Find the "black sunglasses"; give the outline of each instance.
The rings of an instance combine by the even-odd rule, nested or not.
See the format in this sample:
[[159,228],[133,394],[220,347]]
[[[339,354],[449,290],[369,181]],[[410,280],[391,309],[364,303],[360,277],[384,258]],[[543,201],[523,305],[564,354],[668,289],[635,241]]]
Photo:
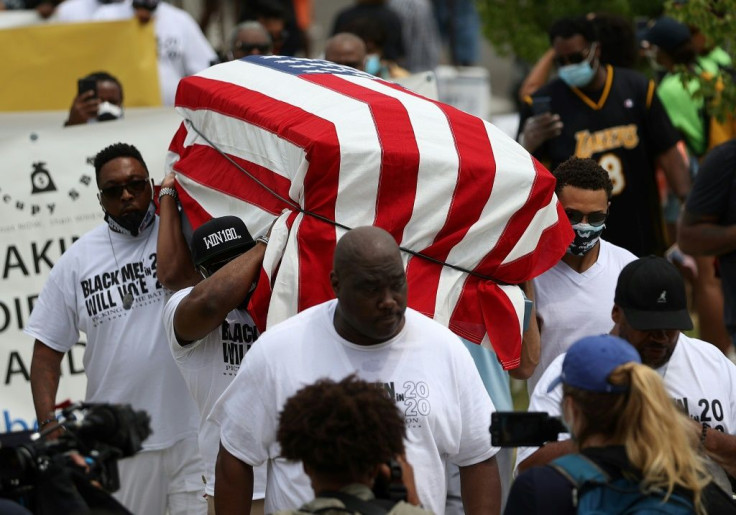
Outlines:
[[131,194],[135,196],[143,192],[149,182],[149,179],[135,179],[125,184],[109,186],[99,190],[100,194],[109,200],[116,200],[120,198],[124,190],[126,190]]
[[248,55],[252,53],[255,49],[261,54],[265,54],[271,52],[271,46],[268,44],[250,44],[241,42],[235,45],[234,50],[239,51]]
[[583,213],[577,210],[571,209],[566,209],[565,212],[569,220],[573,225],[581,223],[586,218],[589,225],[596,227],[603,225],[607,219],[608,213],[606,212],[601,212]]
[[131,6],[135,9],[144,9],[150,11],[155,11],[158,5],[158,2],[149,2],[143,1],[139,2],[137,1],[133,1]]
[[587,49],[586,53],[580,52],[563,56],[558,56],[554,58],[554,62],[558,67],[562,67],[566,65],[573,64],[578,64],[584,62],[582,61],[591,60],[595,52],[596,44],[595,42]]

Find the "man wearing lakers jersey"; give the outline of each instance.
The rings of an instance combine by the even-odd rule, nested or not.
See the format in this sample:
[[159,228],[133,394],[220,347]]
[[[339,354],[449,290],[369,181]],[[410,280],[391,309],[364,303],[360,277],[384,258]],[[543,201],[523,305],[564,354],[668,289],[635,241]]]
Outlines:
[[661,210],[655,174],[657,165],[663,169],[671,189],[683,200],[689,189],[690,179],[686,164],[675,147],[679,137],[657,97],[654,83],[639,73],[600,63],[600,48],[592,24],[584,18],[565,18],[557,21],[550,29],[550,40],[555,52],[558,78],[541,88],[527,99],[527,105],[521,112],[520,141],[525,148],[551,169],[572,156],[595,159],[609,173],[614,186],[606,232],[610,242],[626,249],[639,256],[663,253],[666,248]]

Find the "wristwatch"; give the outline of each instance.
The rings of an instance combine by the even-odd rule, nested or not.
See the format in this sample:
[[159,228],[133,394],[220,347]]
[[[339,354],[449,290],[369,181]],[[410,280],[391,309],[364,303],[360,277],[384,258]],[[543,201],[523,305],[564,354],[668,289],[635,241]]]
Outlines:
[[178,196],[177,192],[174,188],[170,187],[164,187],[160,189],[158,197],[160,203],[162,197],[166,195],[170,195],[175,199],[173,200],[178,200]]
[[262,243],[267,246],[269,242],[269,239],[267,235],[258,235],[260,236],[256,237],[255,241],[258,242]]

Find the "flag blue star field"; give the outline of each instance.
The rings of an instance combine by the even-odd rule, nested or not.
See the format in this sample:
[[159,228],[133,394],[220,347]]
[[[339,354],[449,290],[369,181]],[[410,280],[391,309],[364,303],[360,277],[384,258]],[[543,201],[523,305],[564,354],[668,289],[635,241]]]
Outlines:
[[175,104],[184,121],[170,145],[169,163],[177,172],[177,186],[185,214],[195,228],[212,217],[233,213],[243,218],[253,235],[266,231],[276,217],[258,285],[249,308],[262,329],[334,296],[329,279],[335,244],[348,228],[371,224],[388,230],[402,247],[431,259],[403,251],[408,281],[408,305],[443,324],[465,339],[494,348],[505,368],[519,366],[524,300],[516,284],[541,274],[560,260],[573,236],[570,225],[554,193],[555,178],[514,141],[486,121],[354,69],[323,61],[277,56],[256,56],[214,66],[180,82]]

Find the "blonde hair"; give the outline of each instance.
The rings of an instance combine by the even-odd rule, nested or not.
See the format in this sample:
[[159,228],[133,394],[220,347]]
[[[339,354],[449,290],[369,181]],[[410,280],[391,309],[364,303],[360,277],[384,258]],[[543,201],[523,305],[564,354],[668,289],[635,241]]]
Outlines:
[[698,439],[689,417],[680,411],[666,392],[660,376],[648,366],[631,362],[618,367],[609,375],[609,382],[615,385],[628,386],[628,392],[619,394],[589,392],[565,385],[565,395],[570,395],[579,405],[584,415],[583,428],[576,436],[581,446],[593,435],[603,435],[624,446],[631,465],[642,472],[641,485],[645,491],[666,490],[666,500],[677,486],[692,492],[696,513],[703,514],[702,490],[711,481],[698,450]]

